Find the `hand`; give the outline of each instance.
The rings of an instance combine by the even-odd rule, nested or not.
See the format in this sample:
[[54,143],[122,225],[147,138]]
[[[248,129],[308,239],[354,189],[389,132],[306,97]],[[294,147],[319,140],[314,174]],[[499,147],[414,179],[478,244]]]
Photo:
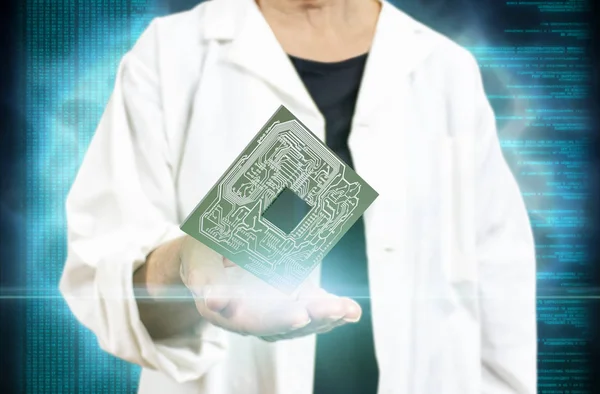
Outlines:
[[310,284],[303,285],[296,296],[288,296],[228,260],[193,238],[189,237],[184,241],[180,255],[182,267],[182,280],[194,295],[197,310],[205,320],[226,330],[245,335],[257,336],[267,341],[273,341],[298,337],[315,333],[324,333],[344,324],[357,322],[360,318],[361,307],[351,299],[338,297]]

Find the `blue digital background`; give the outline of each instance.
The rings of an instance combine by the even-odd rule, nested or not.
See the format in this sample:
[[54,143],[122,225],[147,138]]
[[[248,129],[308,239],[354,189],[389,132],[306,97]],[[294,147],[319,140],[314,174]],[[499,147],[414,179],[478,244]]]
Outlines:
[[[495,109],[504,153],[517,177],[528,206],[537,242],[539,300],[539,393],[589,393],[587,376],[588,360],[589,316],[586,305],[590,259],[586,241],[586,202],[590,198],[588,179],[590,160],[587,154],[591,129],[589,112],[586,108],[590,75],[587,43],[589,30],[582,17],[588,5],[586,0],[551,1],[427,0],[400,0],[393,3],[468,47],[476,55],[482,68],[488,95]],[[25,226],[25,265],[26,289],[2,295],[27,298],[23,341],[25,348],[23,393],[120,393],[135,392],[140,369],[100,352],[93,335],[75,321],[58,292],[57,286],[66,255],[64,201],[112,89],[118,62],[153,17],[194,5],[194,1],[124,0],[27,0],[22,7],[24,41],[26,52],[24,61],[26,142],[23,166],[27,174],[25,216],[12,212],[15,223]]]

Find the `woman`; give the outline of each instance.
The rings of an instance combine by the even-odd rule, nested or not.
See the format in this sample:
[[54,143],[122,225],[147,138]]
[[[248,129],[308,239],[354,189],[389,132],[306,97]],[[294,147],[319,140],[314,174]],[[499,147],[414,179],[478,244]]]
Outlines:
[[[95,333],[103,350],[143,366],[140,393],[280,394],[339,393],[533,393],[536,389],[535,266],[533,241],[524,203],[499,147],[492,111],[486,99],[476,62],[468,52],[384,2],[362,0],[213,0],[183,13],[155,20],[121,62],[115,89],[68,199],[69,253],[60,287],[75,316]],[[284,105],[379,192],[379,198],[329,255],[296,297],[284,297],[179,230],[180,224],[279,105]]]

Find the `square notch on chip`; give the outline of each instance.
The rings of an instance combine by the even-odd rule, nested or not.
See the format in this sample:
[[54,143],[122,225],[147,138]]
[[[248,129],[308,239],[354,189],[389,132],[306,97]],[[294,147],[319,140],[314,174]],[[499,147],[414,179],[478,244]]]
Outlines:
[[290,189],[286,187],[279,193],[275,199],[262,214],[262,217],[288,235],[297,227],[308,214],[312,207],[294,192]]

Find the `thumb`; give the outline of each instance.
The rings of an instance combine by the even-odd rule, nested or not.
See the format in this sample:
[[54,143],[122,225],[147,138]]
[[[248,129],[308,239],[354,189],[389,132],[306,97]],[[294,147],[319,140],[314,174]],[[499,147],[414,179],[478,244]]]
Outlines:
[[232,302],[236,297],[236,295],[230,287],[222,284],[210,284],[203,287],[201,291],[201,295],[196,300],[201,304],[203,301],[203,305],[199,305],[199,307],[207,312],[222,313]]
[[218,312],[226,308],[229,303],[231,292],[227,287],[227,279],[225,272],[224,257],[200,242],[190,237],[184,243],[180,254],[181,258],[181,278],[186,287],[191,291],[195,298],[198,309],[203,316],[208,312]]

